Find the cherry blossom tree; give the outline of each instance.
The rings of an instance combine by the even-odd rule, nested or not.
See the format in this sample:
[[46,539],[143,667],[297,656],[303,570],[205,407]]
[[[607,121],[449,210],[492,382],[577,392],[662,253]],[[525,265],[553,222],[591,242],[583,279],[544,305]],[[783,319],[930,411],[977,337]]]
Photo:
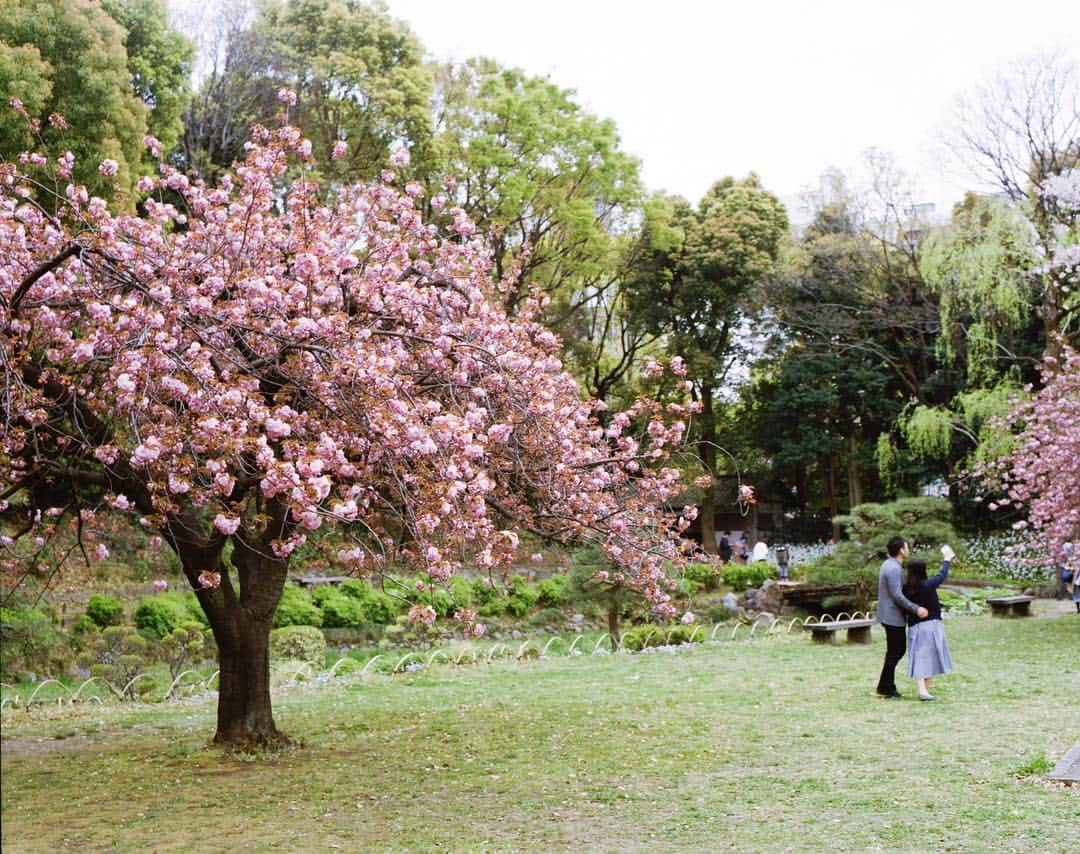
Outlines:
[[1060,360],[1047,355],[1043,370],[1044,387],[1031,397],[1016,403],[1008,421],[1024,425],[1009,452],[979,466],[977,471],[992,488],[1000,489],[1005,498],[990,504],[991,511],[1001,505],[1012,505],[1014,509],[1028,509],[1028,519],[1017,522],[1014,527],[1033,527],[1043,535],[1052,554],[1057,554],[1063,544],[1080,536],[1080,353],[1066,345]]
[[[245,161],[211,187],[192,180],[162,162],[158,176],[139,179],[142,214],[118,213],[71,181],[56,214],[36,203],[29,187],[69,181],[72,164],[35,151],[0,166],[0,291],[4,426],[0,448],[0,499],[5,521],[0,547],[6,572],[18,572],[31,550],[74,521],[84,553],[103,556],[108,544],[95,541],[95,521],[105,512],[126,514],[173,549],[208,618],[220,653],[220,682],[216,742],[273,743],[287,738],[274,725],[269,692],[268,634],[295,549],[333,525],[342,543],[335,558],[356,574],[377,571],[392,559],[407,559],[438,583],[467,566],[490,572],[511,565],[522,529],[563,542],[598,541],[619,577],[642,592],[660,614],[674,616],[668,572],[681,561],[680,538],[692,512],[666,514],[660,509],[681,487],[667,454],[682,437],[691,407],[640,400],[602,425],[557,356],[561,342],[537,321],[545,297],[535,291],[512,320],[498,306],[500,289],[512,286],[513,277],[493,281],[491,252],[466,216],[440,196],[429,200],[438,222],[421,219],[418,184],[394,185],[409,152],[399,149],[379,182],[346,188],[328,205],[303,172],[313,166],[310,144],[294,126],[255,129]],[[458,612],[468,632],[480,631],[469,612]],[[105,160],[100,175],[114,175],[116,165]]]
[[[989,505],[992,510],[1011,505],[1014,510],[1027,509],[1029,517],[1013,527],[1033,527],[1045,538],[1051,554],[1059,554],[1064,543],[1080,537],[1080,353],[1076,348],[1076,313],[1080,306],[1077,296],[1080,269],[1080,169],[1072,169],[1047,179],[1040,190],[1047,206],[1055,210],[1062,225],[1054,253],[1039,272],[1061,292],[1067,321],[1045,356],[1042,370],[1043,387],[1035,392],[1030,386],[1024,389],[1027,396],[1015,398],[1008,418],[997,422],[998,441],[985,450],[984,460],[974,470],[988,486],[1005,496]],[[1010,425],[1020,425],[1020,433],[1011,436]]]

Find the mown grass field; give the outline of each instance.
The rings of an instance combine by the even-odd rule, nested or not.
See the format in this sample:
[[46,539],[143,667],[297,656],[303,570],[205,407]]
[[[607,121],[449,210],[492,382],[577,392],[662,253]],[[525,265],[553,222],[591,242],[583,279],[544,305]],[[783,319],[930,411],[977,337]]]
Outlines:
[[1008,621],[983,616],[954,619],[946,625],[958,670],[936,686],[940,703],[918,703],[907,679],[900,682],[909,699],[885,702],[872,693],[885,644],[877,629],[871,646],[820,647],[801,634],[704,645],[678,654],[590,656],[457,668],[442,666],[401,676],[348,677],[323,687],[286,692],[275,699],[279,726],[305,742],[303,748],[272,757],[236,757],[205,747],[213,726],[213,703],[3,713],[2,840],[5,852],[75,850],[350,850],[354,851],[699,850],[1080,851],[1080,792],[1020,774],[1058,759],[1074,741],[1080,682],[1080,616],[1046,614],[1041,612],[1035,619]]

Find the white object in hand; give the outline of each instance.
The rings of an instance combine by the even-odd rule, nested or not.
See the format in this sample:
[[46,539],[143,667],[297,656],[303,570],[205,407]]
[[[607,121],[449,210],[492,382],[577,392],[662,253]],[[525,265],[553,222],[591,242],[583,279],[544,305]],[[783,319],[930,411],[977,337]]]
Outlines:
[[951,547],[946,544],[941,547],[941,552],[945,561],[951,561],[955,557],[955,553]]

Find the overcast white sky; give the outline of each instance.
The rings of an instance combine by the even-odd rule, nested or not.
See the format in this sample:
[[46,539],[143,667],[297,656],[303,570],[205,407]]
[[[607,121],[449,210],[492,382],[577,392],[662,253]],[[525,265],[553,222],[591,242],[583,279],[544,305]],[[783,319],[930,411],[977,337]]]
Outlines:
[[758,171],[768,188],[790,201],[830,166],[855,173],[865,150],[873,146],[893,153],[918,186],[917,199],[935,202],[944,212],[973,182],[949,164],[940,140],[957,96],[1019,57],[1045,50],[1059,50],[1080,61],[1080,3],[1075,0],[888,0],[662,0],[546,0],[536,3],[513,0],[387,0],[391,15],[407,22],[434,58],[461,60],[482,54],[578,91],[578,101],[593,113],[616,121],[625,150],[641,158],[648,188],[678,193],[696,202],[716,178]]

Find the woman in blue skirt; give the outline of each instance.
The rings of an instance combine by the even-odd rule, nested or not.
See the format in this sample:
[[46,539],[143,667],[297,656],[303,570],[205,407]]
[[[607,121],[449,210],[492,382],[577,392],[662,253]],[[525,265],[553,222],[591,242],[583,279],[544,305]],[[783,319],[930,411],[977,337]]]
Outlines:
[[926,608],[927,616],[921,620],[913,614],[908,614],[908,676],[917,680],[920,701],[931,701],[936,698],[930,693],[930,682],[933,677],[947,673],[954,668],[944,631],[937,588],[948,576],[949,564],[955,553],[948,545],[942,547],[944,561],[940,572],[932,578],[927,577],[926,562],[919,559],[912,559],[907,562],[907,577],[903,589],[904,594],[913,602]]

